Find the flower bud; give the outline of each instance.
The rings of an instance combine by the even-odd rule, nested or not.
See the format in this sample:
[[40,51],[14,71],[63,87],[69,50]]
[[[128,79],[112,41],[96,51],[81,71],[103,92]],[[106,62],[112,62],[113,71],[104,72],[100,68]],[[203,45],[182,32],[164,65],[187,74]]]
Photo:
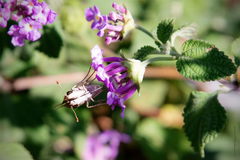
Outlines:
[[135,84],[139,86],[143,79],[145,71],[145,69],[147,65],[148,64],[140,61],[141,60],[131,59],[127,59],[124,63],[124,65],[128,68],[128,72],[129,76]]

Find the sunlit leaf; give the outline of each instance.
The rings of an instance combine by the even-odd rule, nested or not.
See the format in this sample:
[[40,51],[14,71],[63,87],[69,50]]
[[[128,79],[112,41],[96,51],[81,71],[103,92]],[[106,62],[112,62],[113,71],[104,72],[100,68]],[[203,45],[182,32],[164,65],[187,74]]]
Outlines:
[[176,64],[177,66],[178,71],[184,76],[191,79],[201,81],[208,81],[215,80],[229,76],[234,73],[236,72],[236,68],[231,59],[229,59],[225,54],[224,56],[224,52],[220,51],[211,44],[203,41],[197,40],[189,40],[184,43],[183,48],[183,54],[178,60]]

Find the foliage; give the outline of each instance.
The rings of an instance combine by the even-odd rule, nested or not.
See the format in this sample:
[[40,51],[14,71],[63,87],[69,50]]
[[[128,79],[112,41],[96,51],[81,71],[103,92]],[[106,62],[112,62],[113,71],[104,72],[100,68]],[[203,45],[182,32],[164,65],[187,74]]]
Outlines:
[[184,129],[186,134],[191,142],[192,145],[195,151],[200,153],[203,158],[204,156],[204,149],[205,145],[214,139],[217,135],[223,128],[225,124],[226,120],[226,112],[217,99],[217,93],[208,93],[193,91],[195,92],[192,92],[184,110]]
[[159,40],[163,43],[166,43],[170,38],[174,30],[173,25],[173,20],[164,20],[160,22],[157,28],[157,36]]
[[40,51],[46,54],[50,57],[56,58],[59,57],[60,52],[63,45],[63,40],[59,31],[56,26],[51,26],[53,27],[45,27],[44,30],[44,35],[41,37],[40,41],[40,45],[36,48]]
[[[157,159],[172,160],[199,159],[201,157],[192,151],[190,143],[195,151],[205,156],[205,160],[238,159],[238,149],[239,139],[237,135],[239,131],[239,109],[225,106],[218,100],[221,92],[208,93],[192,91],[198,89],[207,89],[203,85],[194,81],[213,81],[223,79],[236,73],[236,68],[240,66],[239,51],[239,12],[240,6],[238,2],[228,1],[221,3],[217,0],[207,1],[197,0],[193,1],[189,0],[180,1],[172,0],[154,0],[150,1],[144,0],[140,1],[134,0],[122,2],[131,12],[136,23],[147,28],[148,35],[137,31],[132,31],[119,42],[108,45],[99,45],[106,50],[106,56],[113,56],[120,51],[127,57],[132,57],[144,62],[151,59],[151,68],[147,70],[146,77],[141,85],[141,92],[137,94],[126,103],[125,119],[122,119],[106,105],[88,109],[84,105],[75,109],[80,121],[77,124],[70,108],[56,106],[62,102],[64,96],[81,78],[74,78],[71,84],[65,84],[67,77],[63,76],[59,79],[46,79],[35,81],[39,77],[70,73],[71,78],[73,72],[86,72],[91,62],[90,50],[96,44],[103,44],[103,38],[97,37],[95,31],[91,31],[90,27],[85,18],[84,12],[87,7],[95,5],[100,8],[102,14],[109,13],[111,0],[80,1],[76,0],[47,0],[48,5],[57,12],[58,21],[52,25],[47,25],[41,30],[42,36],[37,42],[26,43],[24,47],[13,47],[6,29],[0,27],[0,142],[0,159],[16,159],[15,154],[20,159],[22,155],[26,159],[34,159],[38,160],[53,159],[75,160],[80,159],[84,151],[86,138],[92,133],[113,129],[129,134],[132,138],[132,143],[120,146],[119,160],[126,159],[153,160]],[[192,22],[197,23],[198,37],[205,40],[189,39],[189,33],[184,30]],[[104,91],[95,101],[95,103],[105,101],[107,93]],[[34,87],[21,90],[14,88],[19,84],[26,84]],[[191,82],[182,79],[176,74],[175,69]],[[183,117],[180,112],[185,104]],[[169,17],[175,20],[163,20]],[[56,85],[56,81],[60,83],[60,87]],[[227,86],[232,86],[231,80]],[[172,106],[167,110],[165,106]],[[33,81],[29,81],[33,76]],[[226,97],[225,101],[230,101]],[[25,83],[21,80],[27,80]],[[174,43],[170,40],[174,39]]]
[[0,159],[3,160],[12,160],[16,159],[21,160],[33,160],[32,156],[30,154],[21,144],[13,143],[1,143],[0,146]]
[[215,46],[206,42],[197,40],[189,40],[184,43],[183,48],[183,52],[182,56],[178,59],[177,63],[177,67],[178,71],[186,77],[195,80],[202,81],[206,81],[215,80],[229,76],[234,73],[236,72],[236,68],[231,59],[228,58],[223,52],[218,50]]
[[136,59],[141,60],[141,61],[145,60],[147,56],[152,54],[156,54],[157,51],[158,50],[153,47],[149,46],[145,46],[141,48],[135,53],[133,58]]

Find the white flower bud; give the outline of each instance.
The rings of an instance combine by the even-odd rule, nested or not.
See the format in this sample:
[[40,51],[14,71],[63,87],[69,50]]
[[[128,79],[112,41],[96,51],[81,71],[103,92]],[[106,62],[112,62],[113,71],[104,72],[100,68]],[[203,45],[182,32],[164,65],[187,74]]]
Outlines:
[[128,68],[128,72],[130,77],[133,81],[135,84],[140,85],[141,81],[142,82],[144,76],[146,65],[147,67],[147,63],[141,62],[140,60],[132,59],[127,59],[124,64],[126,64],[124,65]]

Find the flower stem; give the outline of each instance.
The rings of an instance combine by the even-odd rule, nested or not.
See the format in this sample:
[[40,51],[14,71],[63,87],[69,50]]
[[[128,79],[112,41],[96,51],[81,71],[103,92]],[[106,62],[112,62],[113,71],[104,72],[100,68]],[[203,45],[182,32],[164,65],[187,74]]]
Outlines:
[[148,35],[150,37],[156,42],[162,45],[162,42],[157,39],[153,34],[143,27],[139,25],[136,25],[136,29],[137,29]]
[[145,64],[147,65],[153,62],[158,61],[163,61],[176,60],[176,57],[153,57],[155,58],[151,58],[144,61]]

